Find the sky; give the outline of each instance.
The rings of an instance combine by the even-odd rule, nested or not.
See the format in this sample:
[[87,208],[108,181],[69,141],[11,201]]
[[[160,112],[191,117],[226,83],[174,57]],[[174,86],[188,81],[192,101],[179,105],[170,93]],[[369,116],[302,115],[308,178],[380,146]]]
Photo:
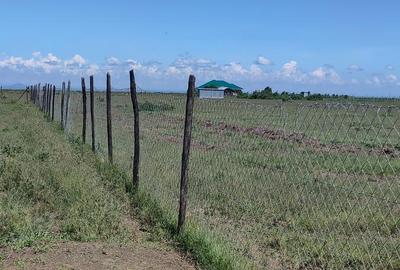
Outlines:
[[45,82],[61,85],[62,80],[70,80],[75,87],[79,87],[80,77],[94,75],[97,89],[105,89],[105,73],[111,72],[113,88],[125,88],[129,86],[129,70],[134,68],[138,85],[144,90],[171,91],[184,91],[187,87],[188,74],[195,74],[198,85],[213,79],[221,79],[237,84],[249,92],[271,86],[274,90],[295,92],[306,91],[364,96],[400,96],[400,1],[394,0],[368,1],[350,0],[320,1],[270,0],[224,1],[211,0],[193,1],[164,0],[146,1],[98,1],[1,0],[0,63],[0,84],[7,85],[18,83],[29,84]]

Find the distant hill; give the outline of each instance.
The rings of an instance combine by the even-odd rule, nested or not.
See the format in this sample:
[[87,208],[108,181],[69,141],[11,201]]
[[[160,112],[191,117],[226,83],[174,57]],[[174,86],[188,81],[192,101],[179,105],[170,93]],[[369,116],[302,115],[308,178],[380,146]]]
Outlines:
[[24,89],[25,91],[26,85],[19,83],[15,83],[17,84],[5,85],[1,85],[3,89]]

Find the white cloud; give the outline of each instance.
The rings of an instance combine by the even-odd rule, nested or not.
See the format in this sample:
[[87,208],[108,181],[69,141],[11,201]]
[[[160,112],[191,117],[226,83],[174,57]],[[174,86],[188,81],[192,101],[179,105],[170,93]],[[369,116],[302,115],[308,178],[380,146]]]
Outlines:
[[112,66],[115,65],[119,65],[120,63],[119,59],[115,57],[110,57],[108,58],[107,59],[107,63]]
[[86,72],[86,74],[90,76],[90,75],[94,75],[99,71],[100,67],[98,65],[94,64],[90,64],[87,69]]
[[290,77],[294,75],[298,72],[298,66],[296,61],[292,60],[283,65],[281,70],[281,74],[286,77]]
[[208,69],[216,67],[216,63],[208,59],[203,58],[199,58],[197,59],[187,55],[185,55],[177,58],[170,66],[173,66],[179,69],[186,69],[189,67],[193,69],[193,70],[202,69]]
[[300,83],[308,83],[308,77],[306,73],[299,69],[297,61],[293,60],[290,60],[290,61],[284,64],[278,73],[277,81],[278,80],[283,79],[283,80],[295,82]]
[[325,79],[325,78],[327,74],[325,70],[321,67],[318,68],[311,73],[313,76],[319,79]]
[[57,57],[55,56],[51,53],[49,53],[49,54],[41,59],[42,62],[50,65],[55,65],[60,63],[62,61]]
[[364,70],[363,68],[358,65],[354,64],[350,65],[349,65],[347,69],[348,69],[349,72],[360,72]]
[[398,79],[396,75],[392,74],[388,74],[387,76],[386,74],[386,78],[388,82],[396,82]]
[[263,78],[265,74],[266,75],[264,71],[259,67],[260,66],[256,64],[252,64],[250,67],[249,72],[250,73],[252,77],[257,78]]
[[335,84],[339,84],[343,83],[343,82],[339,75],[335,70],[334,68],[328,65],[324,65],[326,66],[319,67],[315,69],[315,70],[311,72],[311,76],[319,82],[329,82]]
[[236,62],[230,62],[230,63],[224,66],[223,69],[223,70],[227,72],[231,75],[237,74],[238,75],[243,75],[247,73],[248,72],[240,63]]
[[[17,74],[15,78],[29,71],[37,77],[49,74],[53,77],[60,76],[82,76],[98,74],[98,76],[102,76],[108,71],[112,73],[118,82],[119,77],[127,76],[129,70],[133,69],[143,77],[151,81],[173,82],[182,81],[190,74],[194,74],[201,80],[221,79],[241,83],[245,88],[247,84],[264,84],[293,86],[295,91],[297,85],[308,85],[315,88],[321,85],[339,85],[353,87],[362,87],[368,84],[372,87],[384,86],[389,88],[400,84],[399,75],[393,71],[380,74],[376,73],[370,75],[363,73],[350,75],[346,70],[339,72],[332,66],[326,65],[307,70],[301,69],[298,61],[290,60],[279,68],[270,67],[266,68],[265,65],[272,64],[270,60],[262,56],[258,57],[256,61],[247,65],[234,61],[226,63],[218,63],[206,58],[196,58],[189,55],[182,55],[178,57],[168,65],[153,61],[144,62],[133,59],[119,59],[115,57],[108,57],[101,63],[90,63],[83,56],[76,54],[72,58],[62,59],[52,53],[43,54],[39,52],[33,52],[31,57],[25,58],[17,56],[0,55],[0,69],[6,69]],[[361,67],[353,64],[348,66],[347,70],[362,71]]]
[[125,61],[129,68],[129,69],[133,69],[136,71],[141,72],[144,74],[149,76],[158,75],[160,74],[160,69],[159,67],[160,63],[155,61],[153,61],[142,63],[138,61],[130,59],[127,59],[129,60]]
[[70,60],[67,60],[63,63],[67,66],[73,66],[75,65],[80,66],[84,66],[82,65],[86,64],[86,60],[81,56],[77,54],[73,56]]
[[377,86],[383,86],[387,87],[394,86],[398,86],[400,82],[398,76],[392,73],[388,74],[372,74],[371,77],[366,79],[366,84]]
[[372,78],[372,83],[378,85],[382,84],[381,83],[381,79],[376,75],[375,74]]
[[259,65],[271,65],[272,63],[273,62],[269,59],[263,56],[260,56],[256,59],[255,63]]
[[394,70],[394,67],[393,66],[389,64],[390,65],[386,65],[385,69],[390,70]]
[[8,68],[12,70],[24,71],[25,69],[40,70],[44,71],[45,73],[49,73],[54,70],[57,69],[57,65],[62,61],[50,53],[46,56],[42,57],[40,54],[36,53],[36,57],[27,59],[20,57],[16,57],[12,56],[2,60],[0,60],[0,68]]
[[214,76],[221,71],[221,67],[214,62],[208,59],[202,58],[194,58],[188,55],[184,55],[179,57],[165,69],[165,74],[168,76],[183,77],[193,73],[199,74],[207,76]]

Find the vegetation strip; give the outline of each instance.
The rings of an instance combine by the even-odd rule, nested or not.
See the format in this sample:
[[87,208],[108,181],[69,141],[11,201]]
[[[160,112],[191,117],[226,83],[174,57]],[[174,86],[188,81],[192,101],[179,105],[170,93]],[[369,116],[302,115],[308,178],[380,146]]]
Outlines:
[[91,167],[90,162],[84,162],[83,158],[78,152],[70,150],[70,146],[63,138],[61,131],[54,132],[58,127],[52,124],[53,129],[49,129],[50,123],[45,122],[39,111],[32,107],[24,107],[20,104],[1,104],[0,115],[7,115],[0,124],[0,239],[0,246],[18,248],[31,247],[40,248],[50,242],[58,240],[89,241],[98,240],[125,243],[132,240],[128,225],[124,221],[129,209],[128,205],[107,191],[100,183],[100,179],[95,169]]
[[[51,130],[37,110],[29,106],[25,108],[20,104],[5,104],[0,114],[6,111],[13,111],[1,131],[8,136],[0,136],[4,140],[14,139],[3,145],[0,157],[0,176],[1,180],[0,201],[2,206],[0,245],[21,248],[33,246],[36,250],[46,248],[49,243],[59,239],[83,241],[102,240],[125,243],[132,240],[129,231],[121,215],[130,213],[123,202],[128,197],[136,215],[157,241],[161,238],[169,239],[179,250],[190,255],[203,269],[242,269],[246,266],[241,260],[227,254],[224,245],[190,222],[182,235],[176,235],[176,219],[163,210],[149,194],[143,192],[134,196],[132,183],[127,174],[115,166],[101,161],[90,153],[88,146],[83,148],[80,137],[68,136],[69,143],[74,147],[74,151],[68,151],[68,144],[62,140],[62,130],[53,123]],[[24,119],[21,126],[17,125],[12,130],[8,126],[12,123],[19,123],[21,118]],[[40,172],[29,172],[30,168],[35,168]],[[43,220],[43,213],[49,213]],[[22,138],[14,135],[21,134]],[[15,194],[11,199],[10,193]],[[29,145],[27,138],[31,138]],[[56,134],[52,130],[57,129]]]

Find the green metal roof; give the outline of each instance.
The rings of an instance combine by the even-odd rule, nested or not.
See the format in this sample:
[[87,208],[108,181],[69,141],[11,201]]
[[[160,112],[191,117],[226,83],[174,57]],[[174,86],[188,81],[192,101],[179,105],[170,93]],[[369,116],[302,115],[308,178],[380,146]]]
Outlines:
[[242,88],[234,84],[232,84],[222,80],[213,80],[209,82],[198,87],[199,88],[216,88],[225,87],[229,89],[237,91],[242,90]]

